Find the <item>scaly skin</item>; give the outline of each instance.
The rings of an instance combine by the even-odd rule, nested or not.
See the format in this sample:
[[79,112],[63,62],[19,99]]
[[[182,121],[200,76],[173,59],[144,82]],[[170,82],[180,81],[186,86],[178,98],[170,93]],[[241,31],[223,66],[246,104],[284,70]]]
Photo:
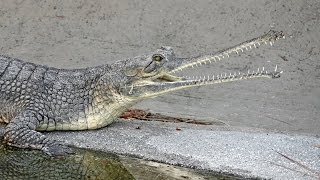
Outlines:
[[140,101],[169,92],[192,87],[248,79],[264,77],[275,78],[280,77],[281,72],[276,70],[268,72],[263,69],[242,74],[238,73],[226,75],[206,76],[199,79],[193,79],[175,76],[174,73],[188,68],[221,60],[232,54],[241,52],[245,49],[250,49],[264,43],[271,43],[284,37],[283,32],[269,31],[267,34],[211,55],[202,56],[194,58],[177,58],[171,47],[162,47],[152,54],[139,56],[114,63],[90,68],[70,70],[53,68],[35,64],[4,56],[0,56],[0,122],[8,123],[4,133],[4,141],[10,145],[22,148],[39,149],[51,155],[59,155],[71,152],[70,148],[58,142],[49,139],[37,131],[68,130],[78,130],[97,129],[106,126],[111,123],[130,107]]

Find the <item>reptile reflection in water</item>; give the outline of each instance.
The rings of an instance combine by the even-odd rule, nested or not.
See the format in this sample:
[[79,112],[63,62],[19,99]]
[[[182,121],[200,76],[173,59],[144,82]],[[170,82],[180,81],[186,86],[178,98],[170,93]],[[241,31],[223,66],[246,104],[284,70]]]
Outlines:
[[4,179],[8,180],[13,179],[47,179],[45,180],[54,179],[135,179],[126,169],[115,155],[85,150],[77,150],[76,154],[60,157],[51,157],[39,151],[27,151],[5,146],[0,143],[0,179]]

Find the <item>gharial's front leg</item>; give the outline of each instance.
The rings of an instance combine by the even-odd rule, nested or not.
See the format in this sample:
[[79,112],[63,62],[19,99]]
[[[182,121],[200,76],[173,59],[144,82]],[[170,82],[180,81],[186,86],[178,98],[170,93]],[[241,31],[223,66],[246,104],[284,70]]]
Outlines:
[[11,122],[7,126],[4,133],[4,141],[9,145],[21,148],[26,148],[37,149],[41,150],[50,155],[63,155],[67,154],[72,153],[72,149],[54,140],[50,140],[44,135],[39,132],[35,131],[35,130],[39,124],[39,120],[36,117],[41,118],[41,115],[34,112],[30,110],[27,110],[13,118]]

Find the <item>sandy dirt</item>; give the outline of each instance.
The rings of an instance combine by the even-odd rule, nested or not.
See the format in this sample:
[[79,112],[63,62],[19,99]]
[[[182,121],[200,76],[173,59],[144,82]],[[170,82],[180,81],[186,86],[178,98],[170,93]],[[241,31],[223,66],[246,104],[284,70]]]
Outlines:
[[287,34],[286,40],[276,43],[274,47],[266,46],[257,50],[246,53],[240,56],[234,56],[226,61],[203,67],[196,72],[191,72],[200,75],[210,75],[223,72],[245,71],[259,67],[273,67],[277,65],[284,70],[283,76],[279,79],[272,80],[268,79],[238,82],[207,87],[203,87],[178,92],[143,102],[136,107],[175,116],[191,117],[210,121],[220,121],[231,126],[254,127],[264,128],[271,131],[292,131],[298,133],[308,133],[320,135],[320,58],[320,2],[316,0],[301,1],[297,0],[259,1],[250,0],[244,1],[233,1],[229,0],[219,1],[166,0],[160,1],[127,0],[67,1],[14,0],[10,1],[0,0],[0,53],[36,63],[63,68],[78,68],[103,64],[153,51],[163,45],[172,46],[178,56],[186,57],[209,53],[225,48],[263,34],[271,29],[282,30]]

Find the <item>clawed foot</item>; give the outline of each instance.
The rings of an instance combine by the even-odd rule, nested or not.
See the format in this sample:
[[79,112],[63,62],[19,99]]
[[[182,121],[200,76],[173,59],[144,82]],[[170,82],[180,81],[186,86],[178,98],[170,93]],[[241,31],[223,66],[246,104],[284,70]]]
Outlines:
[[56,143],[49,145],[42,148],[42,152],[43,151],[47,154],[51,156],[65,156],[63,155],[73,154],[74,152],[71,148],[65,145],[57,143]]

